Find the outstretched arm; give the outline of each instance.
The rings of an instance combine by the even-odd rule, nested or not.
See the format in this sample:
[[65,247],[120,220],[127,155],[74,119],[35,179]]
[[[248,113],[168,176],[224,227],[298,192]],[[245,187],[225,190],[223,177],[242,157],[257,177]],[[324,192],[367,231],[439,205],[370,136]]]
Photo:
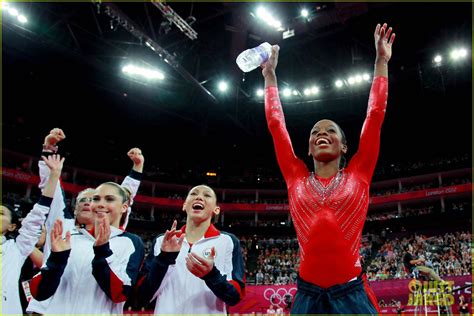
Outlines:
[[392,28],[387,28],[387,23],[382,26],[378,24],[375,30],[374,37],[377,55],[375,62],[374,77],[370,93],[366,118],[361,133],[359,147],[357,152],[352,159],[349,166],[360,172],[367,182],[370,182],[377,162],[380,146],[380,137],[381,127],[384,119],[387,102],[388,92],[388,63],[392,54],[392,45],[396,35],[392,33]]
[[278,163],[287,184],[289,186],[289,181],[295,173],[304,173],[308,171],[304,163],[296,157],[292,145],[286,126],[284,115],[278,93],[276,72],[275,72],[278,61],[279,47],[276,45],[272,47],[272,54],[268,61],[262,66],[262,73],[265,79],[265,113],[268,127],[272,136]]
[[[66,200],[64,191],[61,185],[61,181],[58,181],[56,187],[48,216],[45,223],[47,236],[43,251],[44,259],[47,259],[51,251],[51,246],[50,233],[56,220],[59,219],[63,221],[74,221],[72,214],[69,211],[66,205]],[[58,143],[65,139],[66,137],[62,129],[58,128],[53,128],[45,138],[43,144],[42,156],[46,157],[58,153]],[[44,161],[41,158],[38,164],[40,180],[39,188],[43,190],[50,176],[50,170]]]
[[131,211],[131,206],[140,186],[141,182],[144,164],[145,159],[140,148],[132,148],[127,153],[128,157],[132,160],[133,164],[132,170],[128,176],[126,176],[121,185],[127,188],[130,192],[130,201],[129,206],[127,210],[127,215],[124,223],[122,226],[123,229],[126,229]]
[[22,255],[29,256],[34,249],[37,242],[41,234],[41,229],[50,207],[56,186],[59,180],[64,160],[58,155],[53,155],[47,158],[43,157],[43,159],[50,169],[50,176],[44,188],[43,193],[39,200],[27,216],[22,220],[22,226],[19,231],[19,235],[16,239],[16,243]]

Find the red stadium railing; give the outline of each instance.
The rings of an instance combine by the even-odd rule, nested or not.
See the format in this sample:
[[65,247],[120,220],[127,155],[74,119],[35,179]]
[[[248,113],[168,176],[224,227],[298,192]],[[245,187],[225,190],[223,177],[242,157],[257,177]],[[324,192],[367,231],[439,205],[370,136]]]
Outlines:
[[[373,205],[390,203],[436,197],[442,197],[472,192],[472,184],[463,184],[460,185],[410,192],[395,194],[389,196],[375,197],[371,198],[370,203]],[[221,209],[227,211],[251,211],[255,212],[276,211],[289,211],[289,204],[260,204],[238,203],[221,203]],[[2,177],[7,179],[26,184],[35,185],[39,184],[39,177],[19,170],[1,167]],[[171,209],[178,209],[182,207],[183,200],[178,199],[174,199],[137,195],[134,201],[156,206],[165,207]],[[66,182],[62,182],[64,190],[71,193],[77,193],[86,188],[86,186],[74,184]]]

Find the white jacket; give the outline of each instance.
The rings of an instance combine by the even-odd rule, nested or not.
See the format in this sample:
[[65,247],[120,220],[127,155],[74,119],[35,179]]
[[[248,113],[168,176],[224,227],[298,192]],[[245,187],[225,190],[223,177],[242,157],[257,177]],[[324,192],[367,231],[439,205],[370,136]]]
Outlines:
[[1,236],[2,272],[2,305],[1,314],[23,314],[19,293],[19,289],[18,285],[22,267],[26,259],[34,249],[38,241],[41,234],[41,228],[44,222],[51,203],[51,199],[46,197],[41,197],[39,201],[22,221],[22,226],[16,239],[11,239],[7,240],[5,236]]
[[[62,220],[63,224],[63,235],[65,235],[67,231],[76,232],[74,214],[67,209],[64,192],[59,181],[56,188],[50,212],[45,223],[47,234],[46,242],[43,250],[44,258],[43,267],[50,254],[50,249],[51,245],[50,240],[50,233],[55,221],[58,219]],[[132,203],[140,185],[141,173],[132,170],[128,176],[126,176],[121,185],[128,188],[131,193],[131,199]],[[47,308],[48,300],[38,301],[32,298],[27,308],[27,312],[35,312],[40,314],[44,314]],[[40,160],[38,164],[40,179],[39,187],[42,191],[49,178],[50,170],[47,166],[44,161]],[[123,228],[125,229],[128,223],[131,210],[130,206],[127,211],[127,217]]]
[[[238,303],[243,296],[244,288],[244,265],[239,241],[234,235],[218,231],[212,224],[203,238],[196,242],[191,247],[185,238],[179,253],[161,253],[162,235],[157,238],[153,247],[153,252],[149,254],[141,272],[143,282],[139,290],[142,300],[150,301],[156,298],[154,314],[217,314],[226,315],[227,304],[234,305]],[[192,274],[186,267],[185,258],[190,251],[202,257],[210,256],[211,248],[215,247],[214,269],[206,276],[201,279]],[[184,226],[181,231],[186,231]]]
[[143,260],[144,254],[144,248],[141,239],[135,235],[111,226],[111,235],[109,243],[98,247],[94,247],[95,237],[83,228],[77,230],[71,237],[71,250],[51,254],[40,274],[34,277],[31,286],[32,295],[38,300],[49,299],[44,314],[122,314],[125,302],[136,280],[139,268]]

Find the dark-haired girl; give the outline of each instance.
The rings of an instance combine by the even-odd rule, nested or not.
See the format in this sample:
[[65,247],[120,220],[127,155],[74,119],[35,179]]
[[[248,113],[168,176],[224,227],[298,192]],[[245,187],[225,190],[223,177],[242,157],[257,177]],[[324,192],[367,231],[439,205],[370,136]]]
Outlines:
[[300,246],[301,264],[297,283],[298,289],[292,310],[292,314],[377,314],[377,304],[363,274],[359,257],[359,248],[362,231],[369,204],[369,188],[378,156],[380,143],[380,132],[385,113],[388,90],[388,62],[391,56],[395,35],[385,24],[376,26],[374,35],[376,50],[375,69],[366,118],[361,133],[359,147],[356,153],[345,168],[341,167],[341,159],[347,151],[347,143],[341,128],[335,122],[326,119],[318,121],[310,131],[308,152],[313,157],[314,171],[310,172],[304,162],[295,156],[285,123],[284,115],[279,98],[275,71],[278,60],[278,46],[272,47],[272,56],[264,66],[262,73],[265,79],[265,112],[267,121],[274,143],[277,159],[288,188],[290,210]]

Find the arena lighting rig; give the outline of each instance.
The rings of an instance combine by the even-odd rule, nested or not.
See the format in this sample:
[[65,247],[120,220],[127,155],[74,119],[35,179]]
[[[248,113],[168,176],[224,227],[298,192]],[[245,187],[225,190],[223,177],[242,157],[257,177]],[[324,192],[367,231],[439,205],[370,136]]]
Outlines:
[[159,9],[163,15],[163,17],[167,19],[170,23],[172,23],[177,26],[180,30],[182,32],[189,38],[192,40],[198,39],[197,38],[198,33],[183,19],[169,6],[164,3],[164,1],[156,0],[151,0],[151,3]]
[[213,94],[201,84],[186,70],[182,67],[176,59],[175,56],[162,47],[149,36],[136,24],[114,4],[109,2],[103,2],[100,0],[92,0],[92,2],[98,6],[99,10],[107,15],[111,19],[112,23],[115,23],[123,28],[158,55],[166,63],[170,66],[185,79],[190,82],[206,95],[208,96],[211,101],[215,104],[219,103]]

